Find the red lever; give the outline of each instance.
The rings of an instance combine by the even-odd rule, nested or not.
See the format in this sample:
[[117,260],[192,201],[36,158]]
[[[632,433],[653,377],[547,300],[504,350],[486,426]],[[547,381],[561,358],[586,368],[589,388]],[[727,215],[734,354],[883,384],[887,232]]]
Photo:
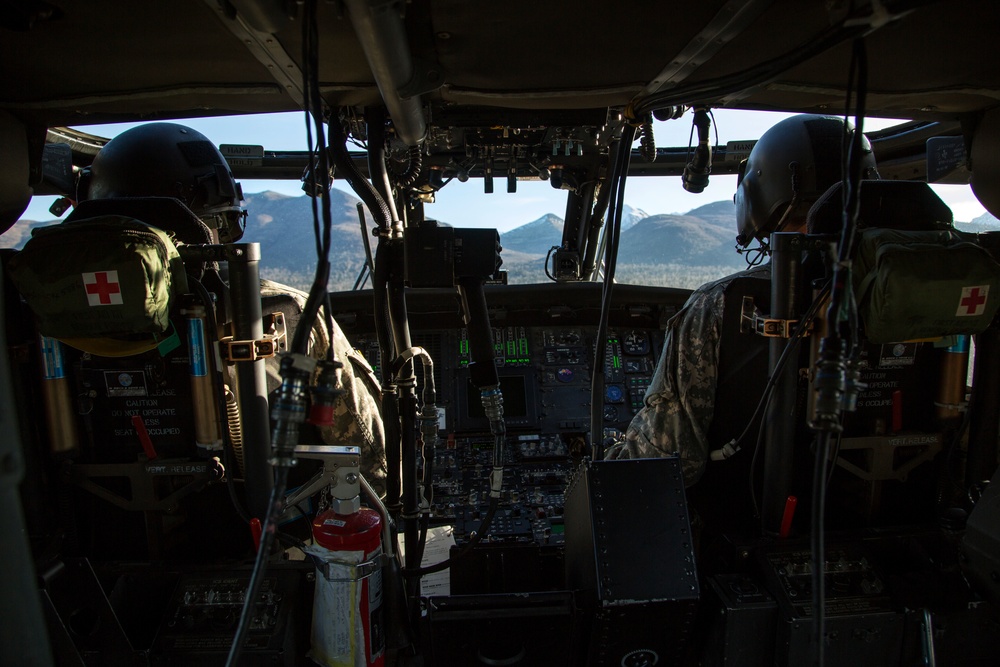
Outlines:
[[140,415],[132,415],[131,420],[146,456],[151,461],[157,459],[158,455],[154,447],[150,437],[142,419]]
[[902,431],[903,427],[903,394],[901,390],[895,390],[892,394],[892,432],[895,433]]
[[250,528],[255,548],[255,552],[259,551],[262,532],[262,528],[260,520],[256,517],[255,517],[250,520]]
[[791,495],[787,497],[780,527],[779,538],[786,538],[789,536],[793,519],[797,505],[797,497]]

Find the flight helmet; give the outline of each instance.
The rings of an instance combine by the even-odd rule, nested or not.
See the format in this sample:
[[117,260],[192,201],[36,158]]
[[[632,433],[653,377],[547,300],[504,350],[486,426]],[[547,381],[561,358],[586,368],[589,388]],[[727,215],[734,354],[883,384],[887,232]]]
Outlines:
[[[740,167],[735,198],[739,245],[746,248],[754,239],[765,240],[772,232],[779,231],[790,221],[802,221],[812,204],[832,185],[842,179],[842,147],[845,141],[845,122],[841,117],[803,114],[782,120],[762,135]],[[878,178],[873,151],[867,138],[862,137],[861,179]],[[847,130],[853,133],[853,126],[847,122]]]
[[181,201],[212,229],[217,229],[222,242],[234,242],[242,237],[245,227],[246,212],[242,206],[243,198],[242,188],[235,181],[224,157],[215,145],[197,130],[175,123],[149,123],[125,131],[108,142],[97,154],[90,169],[89,183],[86,187],[85,199],[136,197],[172,197]]

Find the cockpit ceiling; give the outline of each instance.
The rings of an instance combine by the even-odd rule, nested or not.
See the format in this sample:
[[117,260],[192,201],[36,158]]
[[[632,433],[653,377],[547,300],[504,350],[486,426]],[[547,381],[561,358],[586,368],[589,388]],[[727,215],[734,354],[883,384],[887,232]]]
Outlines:
[[[1000,19],[991,0],[884,0],[876,2],[837,0],[715,0],[621,3],[580,0],[575,2],[428,0],[395,3],[370,1],[368,6],[401,8],[405,49],[415,73],[403,97],[418,96],[424,108],[466,105],[545,111],[623,106],[654,94],[661,104],[709,103],[717,106],[795,111],[842,111],[847,90],[853,38],[867,33],[869,114],[878,116],[937,119],[952,118],[1000,105],[1000,75],[994,50]],[[0,0],[0,106],[34,125],[79,125],[120,120],[270,112],[300,108],[303,52],[301,5],[281,0],[209,0],[154,0],[150,2]],[[323,97],[332,106],[374,104],[380,100],[379,89],[348,13],[353,1],[318,1],[319,78]],[[295,19],[284,18],[281,6],[295,7]]]

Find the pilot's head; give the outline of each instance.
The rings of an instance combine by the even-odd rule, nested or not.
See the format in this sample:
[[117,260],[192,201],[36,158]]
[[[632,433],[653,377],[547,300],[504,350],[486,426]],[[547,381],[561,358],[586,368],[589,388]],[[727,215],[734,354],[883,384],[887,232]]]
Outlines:
[[[828,188],[842,178],[842,148],[845,144],[845,121],[840,117],[804,114],[788,118],[776,124],[761,136],[740,168],[735,198],[738,232],[737,242],[744,248],[755,239],[765,239],[774,231],[795,229],[801,226],[810,207]],[[874,155],[867,139],[863,138],[862,179],[877,178]],[[848,122],[847,130],[853,133],[853,127]]]
[[241,187],[234,179],[226,160],[213,143],[200,133],[183,125],[171,123],[149,123],[123,132],[106,144],[94,159],[85,198],[94,199],[129,197],[172,197],[180,200],[212,229],[216,229],[222,242],[236,242],[243,235],[246,213],[242,206],[243,196]]

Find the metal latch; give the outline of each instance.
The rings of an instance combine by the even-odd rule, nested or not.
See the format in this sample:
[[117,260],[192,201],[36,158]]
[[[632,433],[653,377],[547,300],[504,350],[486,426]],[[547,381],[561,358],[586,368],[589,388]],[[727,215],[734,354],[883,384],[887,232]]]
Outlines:
[[258,340],[236,340],[231,336],[227,336],[220,339],[220,354],[227,363],[250,361],[273,357],[286,348],[286,327],[283,313],[276,312],[263,316],[263,322],[266,333]]
[[[740,329],[742,333],[751,333],[770,338],[793,338],[795,328],[799,325],[799,320],[789,320],[763,317],[754,305],[753,296],[743,296]],[[812,327],[811,322],[799,336],[805,337],[811,333]]]
[[314,552],[307,552],[307,554],[319,570],[325,580],[331,582],[351,583],[361,581],[380,571],[387,560],[381,552],[376,554],[367,560],[359,563],[351,563],[334,560],[327,560],[321,555]]

